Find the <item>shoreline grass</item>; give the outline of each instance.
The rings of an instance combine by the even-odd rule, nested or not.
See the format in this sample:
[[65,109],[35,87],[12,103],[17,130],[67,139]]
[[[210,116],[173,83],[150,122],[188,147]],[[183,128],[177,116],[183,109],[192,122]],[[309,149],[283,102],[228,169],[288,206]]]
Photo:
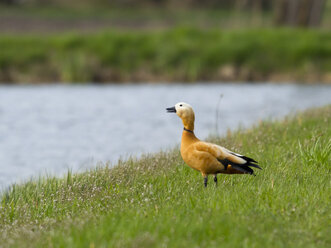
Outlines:
[[0,82],[4,83],[71,82],[165,82],[181,81],[185,82],[208,81],[291,81],[319,83],[323,82],[331,83],[331,33],[324,30],[274,29],[225,30],[213,29],[204,30],[195,28],[182,27],[164,30],[152,31],[105,31],[94,34],[78,34],[72,33],[42,36],[38,35],[1,35],[0,40]]
[[120,161],[114,168],[104,166],[79,174],[68,173],[65,178],[44,178],[21,185],[14,186],[2,196],[0,203],[0,247],[221,247],[330,247],[331,241],[329,234],[330,210],[329,202],[331,194],[330,189],[331,105],[322,108],[309,110],[274,122],[264,121],[249,129],[232,132],[223,138],[211,138],[211,142],[216,142],[232,150],[252,156],[257,159],[263,168],[256,177],[244,175],[219,175],[219,186],[215,187],[212,183],[205,189],[202,182],[201,175],[184,165],[177,148],[171,151],[144,156],[137,160]]

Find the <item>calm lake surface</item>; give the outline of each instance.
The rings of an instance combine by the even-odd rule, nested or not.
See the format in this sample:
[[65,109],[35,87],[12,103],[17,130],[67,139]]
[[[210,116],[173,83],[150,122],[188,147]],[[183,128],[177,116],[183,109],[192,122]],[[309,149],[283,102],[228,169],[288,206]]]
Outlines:
[[[96,163],[110,161],[114,163],[120,158],[126,158],[131,155],[138,156],[142,153],[149,153],[174,147],[180,143],[182,128],[181,120],[174,114],[167,114],[164,108],[173,106],[176,102],[183,101],[189,103],[193,106],[196,114],[196,127],[195,132],[198,137],[203,139],[212,133],[224,134],[228,128],[235,129],[240,125],[249,126],[263,119],[271,119],[280,118],[287,114],[310,107],[319,106],[331,103],[331,86],[284,85],[268,84],[209,84],[179,85],[142,85],[76,86],[0,86],[0,190],[7,187],[14,182],[18,183],[43,174],[60,175],[71,169],[75,172],[95,167]],[[216,113],[221,93],[223,96],[219,105],[218,127],[216,129]]]

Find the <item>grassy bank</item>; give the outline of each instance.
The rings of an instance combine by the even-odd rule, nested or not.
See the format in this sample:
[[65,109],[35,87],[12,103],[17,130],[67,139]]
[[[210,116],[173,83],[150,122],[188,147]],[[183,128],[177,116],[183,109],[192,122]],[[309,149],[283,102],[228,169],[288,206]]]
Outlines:
[[201,175],[184,165],[177,150],[146,156],[139,160],[132,160],[121,162],[113,169],[104,166],[81,174],[69,174],[64,179],[46,178],[13,187],[2,196],[0,208],[0,247],[221,247],[329,247],[331,243],[329,232],[330,214],[330,169],[331,105],[323,108],[310,110],[278,122],[263,122],[251,129],[229,133],[227,137],[213,141],[257,159],[263,168],[256,177],[244,175],[231,176],[221,175],[219,186],[215,187],[211,182],[206,190],[203,186]]
[[93,34],[61,34],[44,36],[36,35],[4,35],[0,37],[0,82],[111,82],[134,81],[214,81],[218,80],[237,81],[257,81],[272,80],[276,81],[331,82],[330,70],[331,66],[331,33],[323,30],[301,30],[287,29],[257,30],[204,30],[192,28],[175,28],[170,30],[148,31],[110,31]]

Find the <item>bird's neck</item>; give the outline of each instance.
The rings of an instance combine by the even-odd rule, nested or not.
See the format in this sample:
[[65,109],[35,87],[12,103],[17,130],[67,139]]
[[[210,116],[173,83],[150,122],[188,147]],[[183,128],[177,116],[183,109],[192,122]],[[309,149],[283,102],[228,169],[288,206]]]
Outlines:
[[193,132],[194,130],[194,115],[189,115],[191,116],[186,116],[182,118],[183,126],[184,124],[184,129],[189,130]]
[[193,132],[184,129],[182,134],[181,145],[181,151],[186,150],[187,147],[193,143],[199,141],[199,139],[197,138]]
[[181,151],[183,151],[191,144],[197,141],[199,141],[196,137],[194,133],[194,124],[195,118],[194,113],[189,113],[181,116],[184,128],[182,136],[181,145]]

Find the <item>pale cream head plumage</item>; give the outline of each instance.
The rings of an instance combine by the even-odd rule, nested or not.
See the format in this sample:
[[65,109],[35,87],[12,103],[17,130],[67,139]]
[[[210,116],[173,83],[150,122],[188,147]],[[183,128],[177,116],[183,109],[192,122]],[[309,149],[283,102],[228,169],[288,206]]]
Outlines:
[[189,130],[193,131],[194,129],[194,125],[195,117],[194,112],[192,106],[184,102],[180,102],[175,105],[176,113],[182,120],[184,127]]

